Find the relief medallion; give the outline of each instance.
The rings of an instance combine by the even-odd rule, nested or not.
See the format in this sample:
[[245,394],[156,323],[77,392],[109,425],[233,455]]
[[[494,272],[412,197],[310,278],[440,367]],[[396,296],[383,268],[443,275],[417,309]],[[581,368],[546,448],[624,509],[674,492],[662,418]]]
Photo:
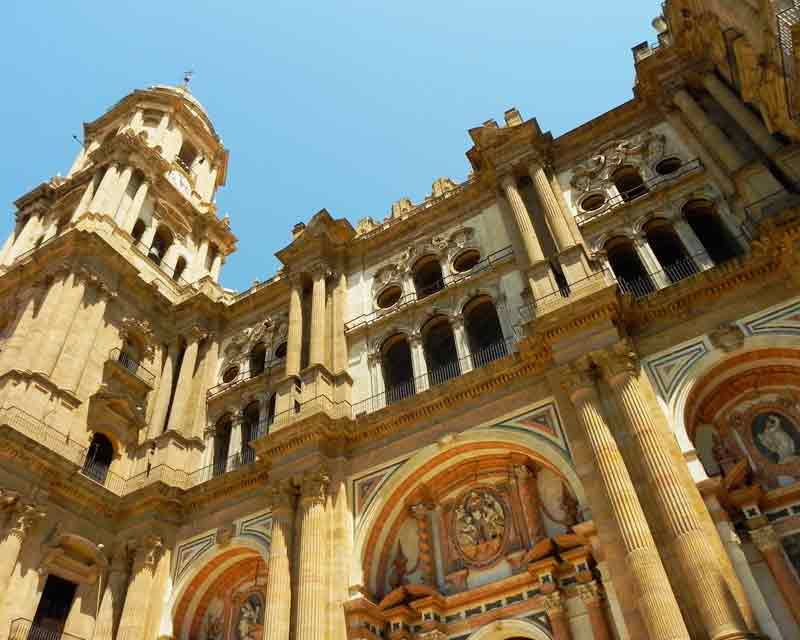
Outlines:
[[486,487],[475,487],[465,492],[457,502],[453,511],[452,532],[454,547],[467,565],[479,567],[491,564],[502,554],[506,542],[508,530],[507,508],[501,496],[493,489]]

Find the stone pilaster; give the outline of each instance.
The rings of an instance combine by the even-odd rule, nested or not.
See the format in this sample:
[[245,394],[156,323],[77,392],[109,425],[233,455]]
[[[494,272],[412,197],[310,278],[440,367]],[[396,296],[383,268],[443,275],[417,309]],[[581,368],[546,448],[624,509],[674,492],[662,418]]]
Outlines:
[[154,406],[149,426],[148,437],[153,438],[161,434],[164,429],[170,400],[171,399],[174,371],[177,361],[179,349],[176,339],[168,347],[164,356],[164,360],[161,374],[155,396]]
[[184,425],[185,416],[192,389],[192,382],[199,351],[199,345],[202,340],[208,337],[208,334],[198,327],[192,327],[186,336],[187,344],[181,364],[172,407],[170,412],[168,429],[182,432],[187,435],[191,425]]
[[352,513],[348,504],[346,474],[346,461],[343,457],[336,461],[337,466],[331,491],[332,522],[331,541],[331,605],[333,613],[331,617],[332,631],[332,640],[347,640],[347,632],[346,621],[344,614],[344,603],[349,598],[350,575],[350,563],[353,551],[353,526]]
[[335,373],[343,371],[347,369],[347,359],[348,355],[345,331],[345,311],[347,295],[347,278],[343,269],[338,272],[333,295],[333,361],[332,366]]
[[542,164],[537,160],[529,164],[527,168],[540,204],[541,203],[546,223],[550,231],[558,252],[560,253],[570,248],[575,244],[569,231],[565,217],[565,213],[562,209]]
[[109,214],[114,213],[109,210],[110,199],[119,175],[119,168],[118,164],[114,162],[108,166],[98,187],[95,192],[88,210],[94,213]]
[[36,524],[46,516],[46,511],[40,506],[15,500],[11,506],[8,525],[0,542],[0,601],[8,591],[9,585],[24,541]]
[[63,291],[58,291],[53,287],[50,294],[43,305],[42,311],[37,321],[40,328],[42,338],[37,346],[38,354],[33,369],[48,376],[52,375],[60,357],[62,350],[74,324],[74,320],[78,312],[85,295],[87,282],[96,276],[85,268],[77,267],[67,280],[63,282]]
[[601,407],[591,362],[582,358],[575,366],[565,372],[564,383],[592,451],[594,460],[625,549],[625,561],[636,590],[631,596],[638,604],[639,611],[651,640],[689,640],[689,635],[650,530],[628,470]]
[[530,539],[531,548],[544,534],[543,525],[540,510],[539,497],[538,492],[533,484],[535,479],[529,468],[524,465],[516,465],[514,468],[514,476],[525,522]]
[[[145,201],[149,192],[149,183],[145,178],[139,186],[126,213],[125,219],[121,223],[122,229],[130,234],[138,219]],[[203,261],[206,259],[203,255]]]
[[748,629],[722,574],[719,561],[712,548],[685,486],[680,477],[665,434],[656,426],[640,388],[638,360],[628,344],[620,343],[616,347],[597,356],[606,378],[614,391],[614,397],[630,428],[634,450],[665,522],[675,555],[687,579],[690,591],[710,638],[714,639],[746,637]]
[[299,509],[300,514],[300,542],[298,558],[299,565],[297,583],[298,592],[297,605],[296,640],[318,640],[325,637],[327,625],[328,564],[325,504],[328,491],[329,477],[324,471],[308,472],[302,479]]
[[429,515],[430,507],[426,504],[420,503],[410,507],[410,512],[417,524],[418,535],[419,565],[420,576],[423,583],[435,588],[437,583],[434,564]]
[[327,365],[325,355],[325,328],[326,280],[329,271],[325,265],[319,264],[314,267],[312,274],[312,296],[311,315],[309,361],[309,365]]
[[291,617],[292,587],[290,558],[292,546],[296,491],[289,483],[274,483],[268,487],[267,498],[272,510],[272,535],[269,556],[269,571],[267,576],[264,634],[264,640],[289,640]]
[[142,640],[145,636],[151,591],[153,587],[155,570],[162,550],[162,539],[156,536],[146,536],[135,548],[135,554],[131,574],[118,631],[117,640]]
[[576,588],[578,594],[586,607],[593,635],[594,640],[613,640],[613,635],[610,629],[604,606],[604,597],[603,588],[593,581],[583,584],[579,584]]
[[566,614],[566,603],[564,598],[560,591],[555,591],[543,597],[543,605],[551,627],[554,640],[572,640],[572,636]]
[[290,276],[290,289],[289,310],[286,363],[285,372],[287,376],[295,376],[299,374],[301,363],[303,324],[302,301],[302,282],[299,274],[294,274]]
[[778,535],[771,525],[766,525],[749,532],[751,539],[763,556],[776,583],[782,595],[796,622],[800,625],[800,585],[789,566]]
[[29,344],[28,337],[32,329],[35,312],[47,290],[46,286],[42,282],[38,282],[17,294],[18,306],[17,316],[11,334],[3,346],[2,352],[0,352],[0,373],[12,369],[26,369],[26,360],[29,361],[34,354],[29,354],[24,347]]
[[91,640],[114,640],[116,627],[122,610],[122,602],[129,561],[127,549],[124,545],[115,550],[110,566],[108,570],[99,608],[96,617],[94,632]]
[[724,167],[730,171],[735,171],[746,165],[746,160],[724,133],[694,99],[686,89],[681,88],[673,96],[674,103],[683,113],[688,121],[692,124],[706,144],[710,147],[711,151],[719,158]]

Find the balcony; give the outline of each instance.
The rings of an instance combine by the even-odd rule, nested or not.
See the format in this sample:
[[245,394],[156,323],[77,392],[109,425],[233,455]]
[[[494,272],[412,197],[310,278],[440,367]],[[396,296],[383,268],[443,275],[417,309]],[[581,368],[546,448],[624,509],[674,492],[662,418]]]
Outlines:
[[534,302],[520,307],[520,317],[523,322],[528,322],[566,304],[570,304],[595,292],[615,284],[616,280],[612,272],[608,270],[600,270],[572,283],[558,289],[549,294],[535,298]]
[[652,178],[629,191],[620,193],[609,199],[597,210],[581,212],[576,217],[577,224],[582,225],[610,213],[623,205],[645,199],[653,193],[686,176],[694,174],[702,170],[703,166],[699,158],[685,163],[672,173]]
[[56,630],[52,630],[36,624],[29,620],[18,618],[11,622],[8,640],[86,640],[82,637]]
[[146,368],[132,356],[119,348],[115,348],[111,350],[108,361],[115,363],[123,370],[140,381],[152,388],[155,382],[155,375]]
[[415,292],[403,295],[396,303],[389,308],[376,310],[370,313],[363,314],[345,323],[345,332],[349,333],[370,325],[424,299],[428,301],[431,296],[441,291],[457,286],[478,276],[494,268],[498,265],[513,260],[514,255],[512,247],[508,246],[488,255],[478,262],[468,272],[451,274],[447,276],[430,286]]

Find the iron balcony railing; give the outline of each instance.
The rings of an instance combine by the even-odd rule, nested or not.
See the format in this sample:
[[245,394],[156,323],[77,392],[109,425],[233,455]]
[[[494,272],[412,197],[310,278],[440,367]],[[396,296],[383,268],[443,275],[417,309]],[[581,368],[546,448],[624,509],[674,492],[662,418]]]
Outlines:
[[520,307],[520,316],[523,322],[527,322],[560,305],[567,300],[571,302],[584,295],[614,284],[616,280],[612,272],[608,270],[600,270],[581,279],[561,287],[543,296],[536,297],[533,302]]
[[133,375],[152,387],[155,381],[155,375],[147,369],[130,354],[119,348],[115,348],[110,351],[109,359],[118,363]]
[[256,461],[255,451],[245,442],[243,450],[222,460],[214,462],[193,472],[187,473],[187,487],[192,487],[207,482],[212,479],[237,470],[253,465]]
[[580,213],[576,216],[576,221],[580,225],[607,214],[625,204],[641,199],[664,186],[690,174],[700,171],[703,167],[702,163],[698,158],[683,164],[675,171],[667,175],[655,177],[628,191],[620,193],[612,198],[608,199],[601,207],[594,211],[588,211]]
[[512,258],[514,254],[511,246],[507,246],[486,256],[474,265],[470,270],[460,273],[451,274],[426,287],[421,288],[412,293],[402,295],[395,304],[388,308],[376,310],[356,317],[345,323],[345,331],[349,332],[372,323],[382,318],[397,312],[403,308],[447,288],[456,286],[484,272],[493,268],[499,263],[505,262]]
[[18,618],[11,621],[8,640],[86,640],[82,637],[71,634],[58,630],[52,630],[36,624],[32,621],[26,619]]
[[512,337],[476,350],[462,357],[432,368],[426,372],[411,379],[389,386],[383,391],[373,395],[352,405],[352,418],[356,420],[360,416],[372,413],[393,404],[414,396],[429,389],[446,383],[473,370],[482,368],[512,353],[517,338]]
[[277,371],[281,371],[285,366],[285,358],[276,358],[271,360],[264,365],[263,369],[254,371],[241,369],[238,374],[231,380],[227,382],[221,382],[207,390],[207,395],[208,400],[226,391],[228,391],[250,380],[264,376],[268,377]]

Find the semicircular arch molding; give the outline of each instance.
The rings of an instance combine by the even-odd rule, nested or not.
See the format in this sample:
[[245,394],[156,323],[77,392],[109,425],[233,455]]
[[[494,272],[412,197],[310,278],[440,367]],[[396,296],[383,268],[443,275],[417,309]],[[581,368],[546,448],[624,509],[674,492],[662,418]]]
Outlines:
[[468,637],[468,640],[552,640],[552,636],[541,627],[530,621],[517,619],[503,620],[493,622],[479,629],[474,633]]

